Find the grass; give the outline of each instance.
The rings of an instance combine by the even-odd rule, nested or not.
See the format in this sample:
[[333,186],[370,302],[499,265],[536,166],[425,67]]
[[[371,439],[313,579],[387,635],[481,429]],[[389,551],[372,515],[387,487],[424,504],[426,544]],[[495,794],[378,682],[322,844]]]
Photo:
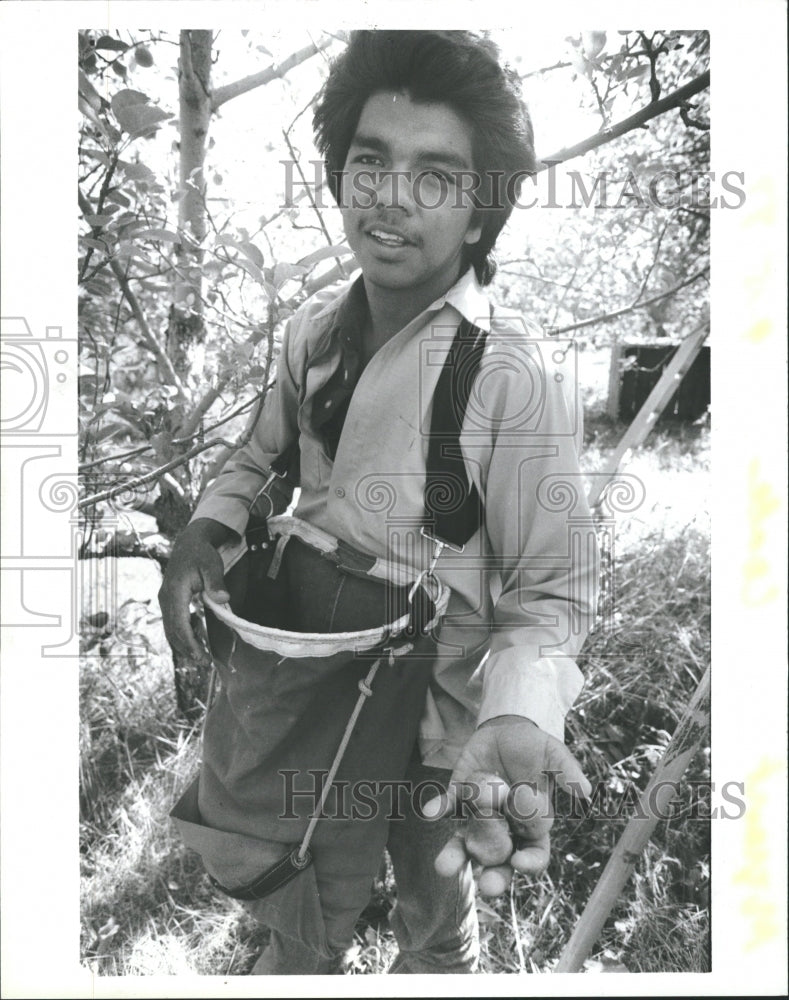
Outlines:
[[[126,602],[112,620],[94,616],[84,630],[81,681],[81,743],[82,961],[99,975],[199,974],[228,975],[248,973],[266,936],[239,904],[213,891],[197,857],[181,844],[167,817],[170,807],[197,768],[199,732],[178,719],[173,693],[172,668],[150,590]],[[658,428],[627,468],[646,484],[646,504],[616,530],[615,595],[611,622],[592,633],[579,662],[588,680],[567,727],[571,745],[592,783],[601,782],[614,801],[630,786],[643,789],[709,659],[709,536],[707,487],[708,437],[705,427]],[[586,965],[589,971],[706,971],[709,961],[709,823],[686,816],[660,823]],[[627,819],[623,816],[557,819],[550,869],[537,880],[518,876],[509,895],[479,905],[484,972],[550,972],[582,910]],[[385,919],[396,893],[389,868],[382,871],[344,963],[345,974],[361,975],[384,972],[397,950]],[[586,470],[599,468],[623,429],[595,414],[587,423]],[[689,802],[690,782],[709,779],[709,755],[704,749],[697,754],[684,779],[679,800]]]

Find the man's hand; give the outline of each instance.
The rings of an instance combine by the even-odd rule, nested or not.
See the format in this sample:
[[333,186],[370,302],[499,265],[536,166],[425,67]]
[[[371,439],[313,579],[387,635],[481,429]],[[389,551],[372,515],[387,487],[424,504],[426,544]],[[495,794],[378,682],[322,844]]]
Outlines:
[[217,603],[227,603],[230,598],[224,580],[224,566],[216,548],[231,537],[230,529],[211,519],[201,518],[190,523],[176,539],[158,596],[163,618],[164,630],[169,643],[175,651],[203,665],[210,664],[210,657],[195,635],[190,622],[190,603],[195,596],[204,592]]
[[436,870],[443,875],[455,874],[468,859],[483,867],[477,884],[482,895],[497,896],[508,887],[514,870],[530,874],[539,874],[547,867],[550,851],[552,781],[569,792],[577,792],[588,798],[591,788],[578,763],[563,743],[546,733],[529,720],[519,716],[501,716],[484,723],[468,741],[452,774],[447,794],[428,802],[422,810],[427,818],[437,818],[457,811],[464,816],[461,827],[436,858]]

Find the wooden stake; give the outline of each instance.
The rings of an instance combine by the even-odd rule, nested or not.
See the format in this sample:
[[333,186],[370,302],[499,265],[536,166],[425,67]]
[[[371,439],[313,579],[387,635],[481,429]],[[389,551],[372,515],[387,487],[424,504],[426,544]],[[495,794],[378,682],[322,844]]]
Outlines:
[[640,799],[640,810],[629,821],[612,854],[553,972],[578,972],[589,954],[659,820],[667,815],[667,808],[678,790],[680,779],[707,734],[710,716],[710,670],[708,666],[665,752]]

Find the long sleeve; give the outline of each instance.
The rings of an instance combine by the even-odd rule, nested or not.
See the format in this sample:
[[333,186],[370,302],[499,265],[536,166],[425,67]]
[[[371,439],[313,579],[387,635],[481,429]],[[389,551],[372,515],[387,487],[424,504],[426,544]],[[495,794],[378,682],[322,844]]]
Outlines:
[[546,340],[524,344],[523,340],[498,347],[494,367],[489,358],[483,400],[490,437],[481,450],[486,529],[494,564],[499,569],[500,591],[495,594],[490,651],[485,667],[478,723],[505,713],[523,715],[559,739],[564,739],[564,717],[582,688],[583,679],[573,657],[578,653],[594,619],[598,573],[598,555],[594,526],[586,501],[577,448],[582,436],[582,410],[575,386],[573,353],[562,353]]

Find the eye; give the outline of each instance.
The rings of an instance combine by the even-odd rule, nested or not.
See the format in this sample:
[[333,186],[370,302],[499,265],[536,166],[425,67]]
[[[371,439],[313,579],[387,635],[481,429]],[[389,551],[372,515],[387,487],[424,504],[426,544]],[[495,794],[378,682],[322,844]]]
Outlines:
[[382,161],[380,157],[374,154],[366,154],[362,153],[357,155],[353,158],[353,162],[361,165],[370,166],[382,166]]
[[429,168],[421,172],[423,177],[425,176],[435,183],[439,184],[443,187],[453,184],[455,180],[453,175],[437,168]]

